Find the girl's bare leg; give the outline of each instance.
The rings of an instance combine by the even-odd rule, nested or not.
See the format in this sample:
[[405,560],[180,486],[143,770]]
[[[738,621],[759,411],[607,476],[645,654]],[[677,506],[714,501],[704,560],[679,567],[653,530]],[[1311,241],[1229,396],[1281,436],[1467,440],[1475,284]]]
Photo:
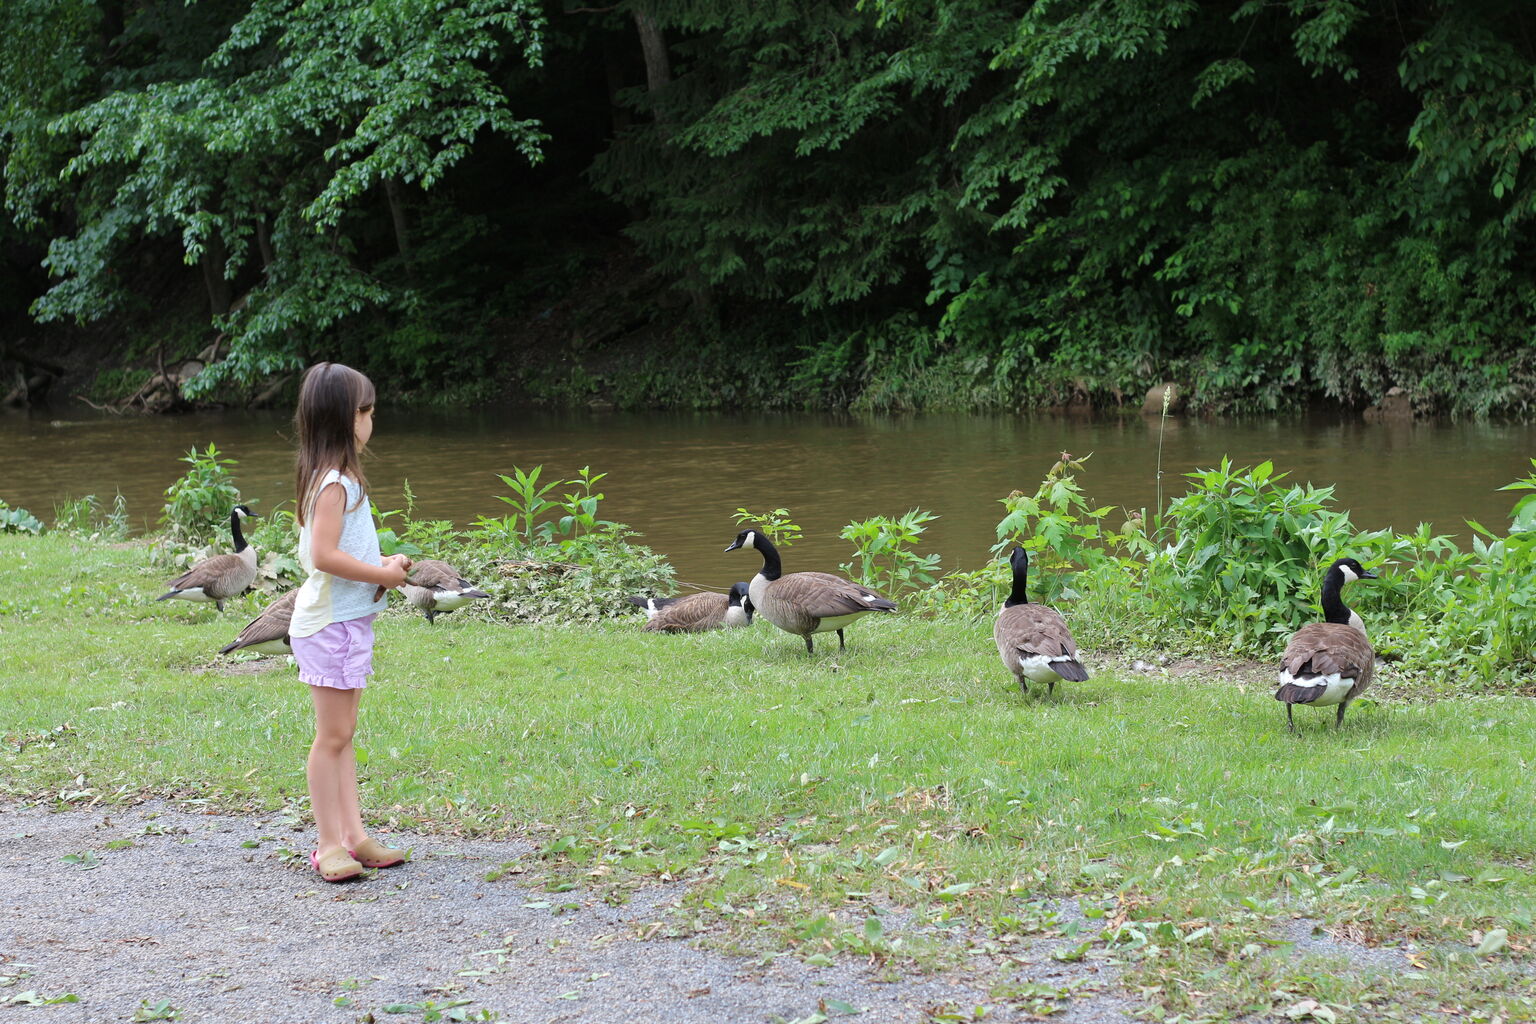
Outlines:
[[344,690],[319,686],[310,686],[316,717],[316,735],[309,754],[306,772],[317,830],[317,851],[322,856],[333,850],[357,844],[363,835],[356,784],[355,759],[352,745],[361,690]]

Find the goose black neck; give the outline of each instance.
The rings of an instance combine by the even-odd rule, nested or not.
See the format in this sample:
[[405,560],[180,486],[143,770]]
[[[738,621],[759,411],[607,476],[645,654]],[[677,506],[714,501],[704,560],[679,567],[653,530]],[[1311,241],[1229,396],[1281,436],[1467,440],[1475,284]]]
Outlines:
[[753,548],[761,553],[763,560],[762,576],[769,581],[777,580],[782,574],[781,560],[778,551],[770,540],[759,534],[753,537]]
[[1013,584],[1010,596],[1004,604],[1005,608],[1029,603],[1027,593],[1027,586],[1028,566],[1026,561],[1023,565],[1013,567]]
[[235,553],[241,552],[248,546],[243,534],[240,520],[241,518],[238,511],[232,511],[231,516],[231,530]]
[[1321,593],[1321,603],[1326,623],[1346,625],[1350,623],[1351,612],[1342,601],[1341,593],[1345,581],[1343,572],[1337,568],[1333,568],[1326,574]]

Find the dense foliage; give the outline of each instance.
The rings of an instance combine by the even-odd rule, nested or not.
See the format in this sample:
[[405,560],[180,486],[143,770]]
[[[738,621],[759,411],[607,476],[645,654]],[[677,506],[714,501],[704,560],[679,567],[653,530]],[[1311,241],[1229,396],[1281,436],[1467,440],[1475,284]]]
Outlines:
[[[395,392],[464,387],[490,373],[553,399],[686,404],[826,402],[897,408],[1136,400],[1151,382],[1182,378],[1205,406],[1285,407],[1321,396],[1360,406],[1400,384],[1420,411],[1523,414],[1536,391],[1531,244],[1536,44],[1519,0],[1106,1],[890,0],[813,4],[633,0],[590,9],[525,0],[146,1],[14,0],[0,8],[0,138],[10,224],[0,230],[9,261],[0,301],[43,322],[132,319],[141,333],[118,345],[120,360],[145,359],[149,343],[220,357],[187,388],[253,387],[321,352],[359,361]],[[205,294],[188,331],[149,331],[175,287]]]

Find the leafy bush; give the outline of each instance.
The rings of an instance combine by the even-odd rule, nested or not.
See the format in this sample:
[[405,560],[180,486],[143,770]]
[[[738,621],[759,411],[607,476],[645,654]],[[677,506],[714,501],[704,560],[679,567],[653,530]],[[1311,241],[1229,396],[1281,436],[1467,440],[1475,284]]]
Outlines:
[[0,499],[0,532],[13,533],[27,533],[35,535],[42,534],[44,527],[42,522],[25,509],[12,507]]
[[[1081,644],[1178,648],[1187,653],[1235,653],[1268,660],[1277,657],[1288,635],[1302,624],[1321,620],[1320,587],[1323,570],[1337,557],[1354,556],[1382,577],[1352,589],[1348,601],[1360,611],[1377,650],[1395,652],[1401,672],[1436,686],[1451,678],[1459,689],[1527,686],[1536,657],[1536,493],[1523,494],[1513,509],[1511,531],[1504,537],[1476,522],[1470,551],[1423,525],[1411,532],[1357,531],[1346,512],[1332,508],[1332,488],[1288,485],[1270,462],[1240,470],[1224,459],[1219,467],[1188,474],[1194,485],[1148,523],[1142,514],[1128,515],[1116,533],[1106,528],[1110,508],[1093,507],[1070,470],[1082,468],[1082,460],[1059,461],[1032,496],[1016,492],[1007,498],[992,561],[977,570],[948,574],[908,603],[930,612],[978,619],[994,614],[1011,584],[1003,554],[1017,542],[1032,553],[1031,599],[1063,603]],[[1536,471],[1505,489],[1536,492]]]
[[244,527],[248,541],[257,550],[259,558],[257,588],[270,593],[302,582],[303,573],[297,557],[298,529],[294,514],[291,510],[280,505],[258,519],[245,521]]
[[95,495],[89,495],[76,499],[66,499],[54,505],[54,530],[61,532],[120,541],[126,539],[129,533],[129,522],[125,497],[119,493],[114,498],[111,508],[105,511]]
[[179,460],[189,464],[189,470],[166,489],[161,524],[174,540],[194,543],[211,541],[226,525],[232,508],[241,501],[240,494],[229,469],[238,463],[235,459],[221,456],[213,442],[209,444],[204,452],[194,448]]
[[1174,615],[1199,618],[1210,633],[1228,637],[1233,649],[1263,649],[1267,638],[1292,631],[1309,613],[1308,595],[1316,592],[1321,568],[1347,551],[1367,563],[1372,555],[1360,545],[1347,513],[1329,510],[1333,489],[1280,485],[1286,474],[1276,474],[1270,461],[1248,470],[1234,470],[1226,457],[1218,468],[1187,474],[1195,483],[1188,493],[1170,502],[1163,524],[1171,541],[1155,556],[1155,585]]
[[840,565],[844,572],[868,586],[891,596],[903,591],[933,585],[940,558],[938,554],[919,555],[911,549],[925,531],[925,524],[938,517],[919,509],[913,509],[898,519],[880,516],[848,524],[840,533],[841,537],[852,542],[856,548],[854,561]]
[[790,511],[784,508],[778,508],[762,513],[756,513],[744,508],[738,508],[733,517],[739,528],[752,529],[766,536],[771,543],[780,548],[787,548],[802,537],[801,527],[790,519]]
[[[631,614],[627,596],[637,593],[669,593],[675,589],[675,574],[664,558],[630,540],[638,534],[624,524],[600,518],[599,509],[605,496],[593,488],[605,475],[584,466],[573,480],[542,481],[542,465],[526,472],[516,467],[510,475],[497,474],[514,494],[494,496],[512,508],[511,514],[499,517],[481,516],[462,534],[442,522],[404,520],[404,537],[452,563],[464,575],[493,594],[493,600],[472,606],[491,617],[520,621],[588,621]],[[572,488],[557,495],[559,487]]]

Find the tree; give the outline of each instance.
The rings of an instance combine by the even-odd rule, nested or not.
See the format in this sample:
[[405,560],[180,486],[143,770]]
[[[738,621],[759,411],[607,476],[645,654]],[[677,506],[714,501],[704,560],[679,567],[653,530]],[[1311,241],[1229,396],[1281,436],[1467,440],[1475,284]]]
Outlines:
[[[135,6],[94,71],[99,97],[85,102],[58,89],[39,95],[8,81],[8,200],[22,221],[39,221],[55,209],[69,214],[75,228],[54,238],[46,263],[58,281],[33,307],[38,320],[90,320],[118,310],[126,300],[116,268],[129,247],[143,239],[172,238],[188,264],[201,263],[214,323],[228,334],[229,355],[193,381],[198,391],[298,366],[307,359],[308,339],[369,308],[410,305],[413,292],[403,276],[381,277],[357,259],[359,223],[388,206],[404,248],[402,211],[387,191],[403,183],[430,190],[488,132],[508,137],[525,160],[538,160],[543,137],[535,121],[517,117],[487,67],[508,52],[530,65],[540,61],[542,13],[526,0],[394,0],[386,5],[353,0],[178,3],[161,1]],[[43,46],[51,25],[45,0],[23,0],[0,13],[0,32],[25,53]],[[109,25],[108,5],[75,4],[79,25]]]

